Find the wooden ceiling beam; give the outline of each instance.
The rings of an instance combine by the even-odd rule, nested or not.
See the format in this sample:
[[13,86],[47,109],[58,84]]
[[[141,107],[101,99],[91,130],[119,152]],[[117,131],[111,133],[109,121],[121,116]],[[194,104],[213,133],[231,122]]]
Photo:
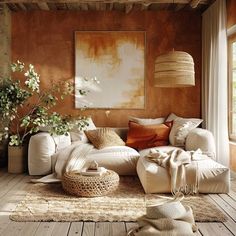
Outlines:
[[190,2],[190,6],[193,8],[197,8],[197,7],[201,2],[201,0],[191,0]]
[[174,11],[176,11],[176,12],[182,9],[187,5],[184,4],[176,4],[176,8],[175,6]]
[[126,3],[125,10],[126,14],[127,14],[132,10],[133,6],[133,4],[132,3],[128,3],[127,5]]
[[39,7],[41,10],[45,10],[49,11],[50,9],[46,2],[39,2],[37,3]]
[[150,4],[166,4],[170,3],[181,4],[189,4],[195,5],[202,4],[206,4],[207,1],[203,0],[192,0],[191,3],[190,2],[190,0],[0,0],[0,4],[3,3],[7,3],[11,4],[16,3],[58,3],[86,3],[84,4],[91,3],[131,3]]
[[146,3],[148,4],[143,3],[142,2],[141,7],[142,12],[143,10],[147,10],[149,6],[151,3]]
[[18,5],[21,10],[26,11],[27,11],[27,9],[23,3],[19,3]]
[[109,6],[108,8],[111,12],[113,9],[113,3],[109,3]]
[[80,6],[81,10],[85,11],[89,10],[89,7],[87,3],[81,3]]
[[77,3],[70,3],[68,4],[67,5],[68,9],[71,10],[80,10],[80,5]]
[[47,4],[49,8],[49,10],[57,10],[56,4],[52,3],[47,3]]
[[55,3],[57,10],[67,10],[68,8],[67,9],[67,4],[65,3]]
[[19,10],[17,6],[15,5],[17,4],[12,3],[8,3],[7,5],[10,10],[13,11],[18,11]]
[[106,5],[108,5],[104,3],[100,3],[100,9],[101,11],[105,11],[106,9]]

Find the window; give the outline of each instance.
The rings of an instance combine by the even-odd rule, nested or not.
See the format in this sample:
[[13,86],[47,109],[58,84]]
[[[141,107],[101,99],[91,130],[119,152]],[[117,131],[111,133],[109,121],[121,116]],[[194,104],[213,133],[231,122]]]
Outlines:
[[236,34],[230,36],[228,42],[228,47],[229,51],[228,55],[229,59],[228,58],[229,70],[228,74],[229,76],[229,131],[230,139],[235,140],[236,142]]

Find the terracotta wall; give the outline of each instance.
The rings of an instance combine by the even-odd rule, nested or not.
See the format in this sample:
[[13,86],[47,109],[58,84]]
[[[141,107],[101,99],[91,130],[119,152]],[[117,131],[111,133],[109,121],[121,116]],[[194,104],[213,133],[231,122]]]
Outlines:
[[[201,15],[199,12],[181,11],[177,12],[151,11],[140,11],[127,14],[120,12],[107,11],[105,12],[93,12],[59,11],[55,12],[34,11],[30,12],[18,12],[12,14],[12,60],[20,59],[26,63],[31,63],[35,65],[37,70],[41,75],[41,80],[44,87],[50,86],[50,79],[57,81],[74,77],[75,66],[74,43],[74,31],[109,30],[142,30],[146,31],[146,108],[143,110],[112,110],[108,118],[103,110],[89,110],[82,113],[92,115],[97,126],[116,126],[118,127],[127,126],[127,117],[130,115],[141,117],[154,117],[167,116],[171,111],[186,117],[200,117],[200,85],[201,63]],[[193,56],[195,62],[196,82],[196,87],[172,89],[153,87],[154,61],[157,55],[172,49],[173,47],[177,50],[183,50],[189,53]],[[61,104],[56,107],[56,110],[64,114],[71,114],[75,116],[82,114],[80,110],[74,108],[74,102],[73,98],[68,98]]]
[[236,1],[234,0],[227,0],[227,27],[229,28],[236,24]]

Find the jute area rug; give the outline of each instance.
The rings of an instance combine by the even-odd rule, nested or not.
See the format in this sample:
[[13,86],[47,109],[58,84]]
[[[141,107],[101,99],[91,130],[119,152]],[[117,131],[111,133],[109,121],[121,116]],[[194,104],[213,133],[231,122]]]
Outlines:
[[[65,193],[60,184],[33,184],[30,190],[23,201],[19,203],[15,210],[10,217],[13,221],[94,221],[136,221],[137,218],[145,214],[146,207],[146,203],[157,198],[161,195],[145,194],[137,177],[120,177],[120,185],[116,191],[106,196],[90,198],[72,196]],[[224,214],[211,203],[207,201],[204,196],[189,196],[184,199],[182,203],[192,207],[194,214],[195,220],[201,222],[223,221],[227,220]]]

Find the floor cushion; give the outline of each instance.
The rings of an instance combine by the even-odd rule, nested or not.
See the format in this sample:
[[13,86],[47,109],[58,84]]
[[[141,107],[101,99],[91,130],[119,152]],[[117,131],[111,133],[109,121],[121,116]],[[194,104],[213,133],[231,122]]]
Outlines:
[[92,162],[90,161],[95,161],[99,164],[98,165],[114,171],[120,175],[133,175],[137,174],[136,171],[136,166],[140,155],[137,151],[129,147],[125,146],[114,146],[112,147],[107,147],[99,150],[97,149],[92,150],[92,151],[87,157],[87,161],[85,165],[86,166],[87,166]]
[[[141,151],[140,152],[140,157],[137,164],[137,173],[144,189],[146,193],[170,193],[171,187],[170,176],[168,172],[165,168],[161,167],[156,164],[149,161],[144,156],[149,153],[150,149],[146,149]],[[229,191],[230,179],[230,170],[226,167],[220,164],[209,158],[209,159],[202,160],[198,161],[199,181],[199,193],[226,193]],[[155,148],[164,151],[169,151],[174,149],[177,147],[169,146],[160,147]]]

